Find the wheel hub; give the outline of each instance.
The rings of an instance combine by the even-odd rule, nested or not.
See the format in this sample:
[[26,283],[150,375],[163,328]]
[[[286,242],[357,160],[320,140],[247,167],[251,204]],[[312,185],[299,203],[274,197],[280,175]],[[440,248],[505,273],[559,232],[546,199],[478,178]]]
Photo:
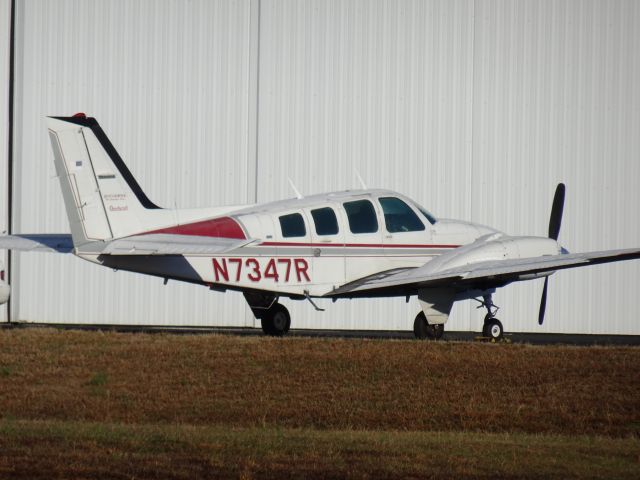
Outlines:
[[274,315],[273,319],[273,323],[274,327],[278,330],[284,330],[286,327],[287,321],[286,316],[283,312],[279,312]]

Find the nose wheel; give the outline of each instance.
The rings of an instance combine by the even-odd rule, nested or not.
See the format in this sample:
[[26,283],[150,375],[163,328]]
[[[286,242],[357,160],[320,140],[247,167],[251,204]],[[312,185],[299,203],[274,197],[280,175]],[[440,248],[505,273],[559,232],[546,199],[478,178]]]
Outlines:
[[504,332],[502,324],[498,319],[491,317],[485,317],[482,332],[483,337],[491,339],[493,341],[497,341],[503,338]]
[[478,308],[487,308],[487,313],[484,320],[482,331],[482,336],[489,339],[493,342],[500,341],[504,336],[504,329],[502,323],[495,316],[499,308],[493,303],[491,295],[485,295],[482,300],[476,299],[480,304]]

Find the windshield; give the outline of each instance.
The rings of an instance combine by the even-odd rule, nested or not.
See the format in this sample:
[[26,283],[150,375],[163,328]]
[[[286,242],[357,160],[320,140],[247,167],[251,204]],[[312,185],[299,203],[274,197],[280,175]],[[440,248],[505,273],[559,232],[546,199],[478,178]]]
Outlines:
[[394,197],[381,197],[379,199],[384,215],[386,227],[389,233],[404,232],[412,232],[425,230],[425,226],[413,210],[405,202],[398,198]]
[[415,204],[416,207],[420,212],[430,223],[431,224],[435,224],[437,220],[434,216],[421,206],[417,204]]

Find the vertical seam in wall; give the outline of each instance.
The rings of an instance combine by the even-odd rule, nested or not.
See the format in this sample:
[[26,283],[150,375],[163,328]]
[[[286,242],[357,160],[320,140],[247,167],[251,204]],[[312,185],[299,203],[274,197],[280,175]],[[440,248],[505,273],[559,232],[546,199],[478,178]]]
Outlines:
[[249,164],[252,171],[247,171],[247,199],[256,204],[258,193],[258,164],[259,114],[260,62],[260,23],[261,9],[260,0],[250,0],[250,4],[249,47],[250,51],[249,55],[248,90],[248,125],[247,132]]
[[[13,204],[13,149],[14,125],[14,93],[15,71],[15,20],[16,0],[11,0],[10,5],[9,57],[9,77],[8,100],[8,131],[7,154],[7,233],[10,234],[13,232],[12,224],[13,218],[12,212]],[[7,274],[7,283],[12,286],[12,253],[9,249],[7,252],[7,265],[5,266]],[[11,324],[12,316],[12,303],[10,295],[7,305],[7,322]]]
[[[475,57],[476,51],[475,47],[476,41],[476,13],[475,6],[476,0],[472,0],[471,5],[471,13],[472,19],[471,26],[472,30],[471,35],[471,63],[469,100],[470,104],[469,111],[470,131],[470,141],[468,147],[470,150],[468,155],[469,161],[469,180],[468,196],[470,221],[474,222],[477,221],[474,214],[474,188],[475,184],[474,179],[474,170],[475,120],[474,112],[475,112],[475,64],[476,60]],[[471,302],[467,302],[469,310],[468,319],[469,323],[468,330],[473,331],[473,313],[474,309],[471,308]]]
[[475,84],[476,80],[475,75],[475,60],[476,29],[475,0],[472,0],[472,12],[471,53],[471,85],[469,95],[470,93],[470,126],[471,130],[470,139],[469,167],[470,171],[469,182],[470,184],[468,201],[469,201],[471,221],[475,221],[474,214],[473,188],[474,186],[474,165],[475,125],[474,126],[475,120],[474,114],[475,110]]
[[259,148],[259,121],[260,87],[260,75],[261,27],[261,0],[255,0],[257,4],[256,36],[257,34],[256,45],[255,72],[255,80],[256,84],[255,91],[255,165],[254,200],[257,204],[258,198],[258,170]]
[[[249,55],[248,78],[247,155],[247,200],[251,203],[257,203],[258,197],[259,118],[260,58],[260,42],[261,8],[260,0],[250,0],[249,7]],[[245,326],[255,326],[255,317],[247,303],[245,309]]]

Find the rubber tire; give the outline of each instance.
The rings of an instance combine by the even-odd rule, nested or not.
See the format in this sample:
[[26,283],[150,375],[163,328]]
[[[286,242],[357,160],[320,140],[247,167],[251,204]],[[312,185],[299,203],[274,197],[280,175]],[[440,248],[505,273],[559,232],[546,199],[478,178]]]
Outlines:
[[268,336],[272,336],[273,334],[273,330],[271,326],[271,320],[269,315],[265,313],[260,319],[261,321],[261,327],[264,334]]
[[281,304],[275,303],[268,311],[261,320],[263,331],[266,335],[280,337],[286,335],[289,331],[291,323],[290,315],[287,309]]
[[504,335],[504,329],[502,324],[497,318],[493,318],[486,321],[483,328],[483,336],[489,338],[493,341],[498,341],[502,339]]
[[429,324],[424,313],[421,310],[415,318],[414,323],[414,336],[418,339],[422,340],[427,339],[437,340],[443,337],[444,329],[444,324]]

